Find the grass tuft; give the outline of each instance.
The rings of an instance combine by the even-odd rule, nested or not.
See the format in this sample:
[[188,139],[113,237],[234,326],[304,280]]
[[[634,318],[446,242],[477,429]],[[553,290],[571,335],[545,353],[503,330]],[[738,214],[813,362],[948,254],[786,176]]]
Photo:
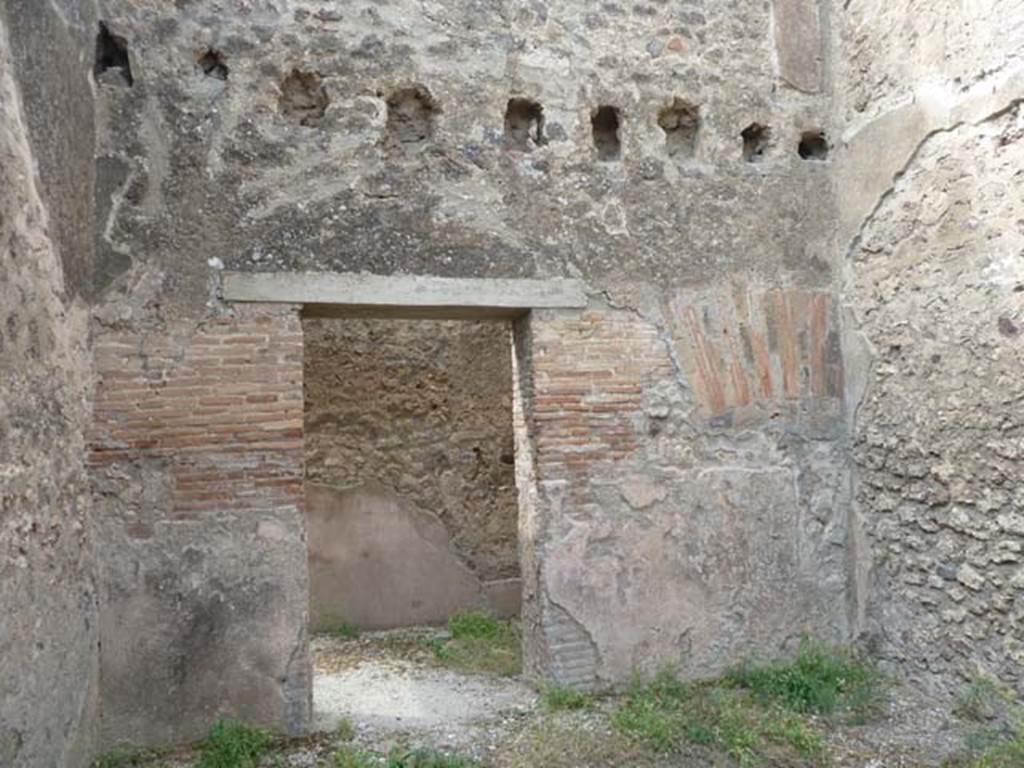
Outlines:
[[454,640],[493,640],[498,638],[502,632],[502,623],[488,614],[481,612],[464,612],[453,615],[449,620],[448,627]]
[[806,638],[801,642],[797,655],[792,661],[761,665],[749,663],[739,666],[726,674],[725,684],[748,690],[761,699],[776,704],[795,713],[829,715],[840,712],[862,719],[874,714],[881,700],[882,677],[873,667],[846,649],[834,648]]
[[448,754],[431,749],[417,749],[413,750],[393,749],[387,757],[346,745],[338,748],[333,755],[333,768],[479,768],[479,764],[471,759],[457,755]]
[[331,764],[333,768],[381,768],[382,762],[380,757],[364,750],[359,749],[349,745],[344,745],[337,748],[333,754]]
[[947,763],[948,768],[1019,768],[1024,765],[1024,707],[1015,704],[1013,692],[998,682],[988,678],[979,678],[956,697],[953,713],[962,720],[976,723],[981,725],[967,736],[967,754]]
[[231,720],[219,720],[211,728],[207,739],[201,747],[201,757],[197,768],[256,768],[270,743],[271,737],[268,732]]
[[561,711],[572,711],[585,709],[591,707],[594,702],[594,697],[590,694],[555,684],[549,684],[542,689],[541,700],[547,710],[552,712]]
[[360,635],[360,630],[358,626],[347,622],[340,622],[330,630],[330,633],[342,639],[351,640],[357,639]]
[[979,723],[998,719],[1006,715],[1008,706],[1012,699],[1012,694],[996,681],[990,678],[977,678],[964,690],[958,693],[955,699],[953,714],[963,720]]
[[518,623],[514,621],[502,621],[480,612],[468,612],[454,615],[449,621],[450,641],[432,640],[430,645],[438,661],[447,666],[469,672],[484,672],[507,676],[515,676],[521,672],[521,641]]
[[971,768],[1019,768],[1024,765],[1024,728],[1017,731],[1014,737],[989,749],[971,764]]
[[824,740],[821,735],[794,713],[761,702],[751,692],[712,684],[686,684],[679,681],[671,671],[665,671],[649,682],[635,682],[625,699],[613,716],[615,726],[658,752],[681,754],[689,743],[724,751],[743,768],[760,765],[768,753],[789,753],[794,760],[813,759],[818,766],[826,760]]
[[356,728],[352,721],[347,717],[343,717],[338,720],[335,729],[335,733],[340,741],[347,742],[354,740],[356,733]]

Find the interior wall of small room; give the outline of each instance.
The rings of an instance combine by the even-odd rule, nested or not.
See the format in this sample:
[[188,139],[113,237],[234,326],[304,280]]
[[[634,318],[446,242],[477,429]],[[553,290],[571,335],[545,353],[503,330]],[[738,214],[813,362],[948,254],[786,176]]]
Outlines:
[[89,277],[92,257],[93,95],[84,61],[90,62],[96,13],[91,4],[68,0],[40,3],[29,0],[0,1],[0,764],[6,768],[78,768],[89,763],[95,745],[98,710],[97,607],[89,492],[84,449],[92,368],[88,328]]
[[[523,418],[534,449],[529,573],[524,573],[524,639],[531,675],[589,687],[614,687],[671,663],[686,677],[707,677],[751,654],[782,655],[808,633],[836,641],[850,636],[848,589],[849,437],[837,343],[838,278],[830,139],[834,138],[822,41],[830,5],[806,0],[615,5],[573,0],[502,11],[474,0],[356,4],[340,17],[313,0],[248,4],[246,13],[215,13],[205,4],[100,0],[113,54],[98,73],[97,236],[105,291],[94,309],[94,339],[102,346],[109,403],[132,402],[98,445],[114,457],[95,471],[109,563],[102,578],[110,640],[124,638],[104,663],[120,682],[104,700],[111,736],[132,731],[152,741],[192,737],[218,713],[270,701],[258,717],[294,731],[308,723],[306,543],[302,518],[302,353],[294,360],[296,317],[260,310],[261,321],[220,298],[221,272],[342,273],[487,279],[573,277],[586,284],[589,308],[531,313]],[[154,446],[144,409],[162,409],[167,398],[181,423],[166,424],[173,457]],[[140,693],[171,684],[175,698],[162,707]],[[282,386],[281,392],[238,392],[245,386]],[[227,498],[243,488],[244,509]],[[268,401],[285,411],[268,421]]]
[[366,629],[441,623],[458,611],[482,609],[503,617],[518,615],[521,589],[517,544],[517,513],[512,426],[511,328],[501,321],[420,320],[304,317],[304,339],[305,449],[307,534],[310,551],[311,627],[326,631],[346,622]]
[[1024,12],[1016,0],[981,3],[868,0],[835,9],[835,118],[847,127],[837,154],[835,183],[839,196],[838,245],[844,257],[845,356],[850,372],[856,517],[861,540],[858,566],[861,624],[868,646],[889,667],[943,692],[954,692],[980,677],[994,678],[1024,693],[1024,497],[1020,492],[1023,422],[1019,405],[1024,392],[1024,197]]

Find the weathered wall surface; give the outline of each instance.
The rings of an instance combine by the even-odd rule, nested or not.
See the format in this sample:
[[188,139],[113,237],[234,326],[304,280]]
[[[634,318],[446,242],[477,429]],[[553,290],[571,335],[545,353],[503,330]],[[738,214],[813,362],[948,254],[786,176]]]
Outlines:
[[100,567],[102,735],[105,746],[121,742],[150,745],[200,737],[219,716],[232,716],[297,733],[306,727],[310,714],[310,670],[307,645],[308,595],[303,497],[301,325],[295,308],[251,306],[197,323],[184,321],[147,331],[106,328],[95,340],[97,383],[89,453],[95,497],[96,539],[105,554]]
[[850,125],[837,160],[841,245],[846,251],[847,364],[859,373],[850,382],[851,413],[855,412],[856,507],[863,533],[859,563],[861,619],[872,647],[896,668],[947,690],[979,676],[995,676],[1023,691],[1024,506],[1017,479],[1021,473],[1022,290],[1024,286],[1024,203],[1021,196],[1024,153],[1024,13],[1020,3],[869,3],[850,6],[837,26],[839,61],[845,65],[836,82],[836,99]]
[[86,765],[94,743],[97,688],[97,605],[87,519],[90,503],[84,463],[84,442],[90,374],[87,310],[78,296],[89,291],[86,280],[90,254],[92,127],[91,89],[82,63],[91,43],[92,12],[88,3],[32,3],[11,1],[0,5],[0,618],[0,765],[16,768]]
[[[196,309],[206,300],[210,257],[245,270],[313,269],[475,276],[583,275],[599,290],[640,282],[704,284],[741,273],[752,282],[829,285],[832,272],[827,249],[832,210],[827,163],[802,159],[797,151],[802,130],[830,129],[826,99],[794,89],[775,73],[776,47],[800,46],[813,73],[788,72],[791,80],[814,81],[822,65],[807,35],[820,40],[819,18],[812,3],[778,0],[798,18],[811,20],[791,37],[785,26],[772,27],[773,9],[761,2],[603,5],[577,0],[550,6],[447,0],[429,7],[411,3],[355,3],[341,10],[310,0],[226,1],[207,6],[108,0],[103,5],[113,33],[125,37],[132,63],[133,87],[112,69],[103,92],[111,134],[100,163],[120,170],[123,181],[102,232],[123,270],[135,261],[164,276],[163,301]],[[536,100],[544,109],[543,141],[520,152],[505,135],[506,104],[513,95]],[[592,136],[592,113],[604,104],[620,110],[620,158],[602,162]],[[755,122],[770,128],[760,154],[744,159],[742,131]],[[679,100],[700,108],[692,143],[677,135]],[[224,69],[205,72],[196,60],[209,49],[222,57]],[[299,83],[310,106],[297,108]]]
[[512,376],[510,328],[501,322],[337,319],[311,318],[304,319],[306,475],[313,482],[345,487],[376,481],[440,518],[448,529],[454,546],[469,567],[487,580],[517,576],[516,511],[511,403]]
[[532,544],[524,563],[527,604],[523,612],[540,640],[526,644],[528,666],[534,674],[552,675],[564,684],[597,687],[620,683],[636,672],[652,674],[669,662],[691,677],[711,675],[748,654],[770,654],[797,643],[802,633],[839,640],[848,632],[845,579],[847,497],[841,422],[841,372],[834,306],[820,293],[735,291],[714,297],[677,294],[664,308],[673,321],[673,336],[634,313],[598,305],[584,313],[536,312],[529,322],[529,365],[532,373],[523,402],[533,443],[536,491],[522,523]]
[[443,623],[460,610],[486,610],[501,617],[519,614],[520,584],[517,578],[486,581],[468,567],[452,546],[450,534],[440,518],[391,490],[370,480],[350,489],[307,482],[305,499],[309,544],[311,626],[315,630],[334,630],[343,623],[371,629]]
[[[306,478],[317,491],[306,512],[324,534],[343,522],[328,519],[354,506],[367,511],[380,500],[382,515],[395,523],[360,527],[360,538],[349,535],[330,541],[310,536],[314,625],[347,620],[374,626],[445,620],[455,607],[468,607],[481,598],[488,582],[503,594],[517,591],[513,582],[518,576],[517,519],[511,403],[511,345],[509,324],[498,322],[308,318],[304,319]],[[394,581],[390,599],[379,593],[370,594],[351,578],[350,566],[366,563],[368,551],[386,563],[439,556],[446,566],[432,579],[411,573]],[[437,526],[424,520],[434,517],[446,535],[444,543],[437,541]],[[366,487],[366,504],[356,504],[351,496]],[[419,539],[410,533],[424,528],[431,534]],[[443,574],[451,576],[449,594]],[[326,486],[345,492],[333,495]]]
[[[127,40],[134,84],[112,70],[104,77],[104,120],[109,127],[101,163],[121,174],[102,230],[113,284],[107,311],[135,325],[169,312],[202,315],[219,265],[261,271],[308,269],[473,276],[579,276],[587,279],[600,311],[590,320],[562,318],[531,333],[552,373],[531,378],[524,421],[539,442],[564,430],[565,446],[537,445],[535,513],[521,525],[532,532],[528,595],[535,671],[587,685],[624,682],[641,648],[648,667],[680,660],[687,675],[708,675],[752,648],[774,654],[805,629],[837,639],[846,633],[843,420],[835,334],[829,163],[797,149],[803,133],[831,132],[823,85],[828,66],[821,40],[829,18],[810,2],[595,6],[581,0],[550,6],[452,1],[434,5],[364,3],[333,9],[312,1],[221,3],[214,8],[112,0],[104,4],[112,32]],[[720,538],[750,552],[745,571],[718,574],[691,539],[710,518]],[[770,586],[772,611],[735,614],[729,599]],[[558,635],[564,626],[593,649],[591,662],[571,674],[572,641]],[[543,125],[527,112],[505,115],[511,97],[535,101],[543,110]],[[681,618],[663,627],[665,598],[679,601]],[[635,474],[639,496],[613,490]],[[561,332],[580,343],[554,354]],[[689,549],[661,545],[676,530]],[[573,579],[579,560],[594,563],[585,578]],[[208,50],[220,67],[197,64]],[[784,633],[767,614],[787,617]],[[719,636],[740,627],[734,642]]]
[[[583,686],[625,683],[635,671],[677,661],[688,676],[709,675],[749,651],[777,654],[805,630],[834,639],[846,637],[847,436],[838,346],[833,198],[827,149],[833,130],[825,84],[831,65],[822,42],[830,16],[813,1],[600,4],[574,0],[549,5],[451,0],[432,4],[359,2],[336,7],[311,0],[224,0],[211,4],[108,0],[102,6],[112,34],[124,40],[127,63],[101,73],[98,270],[106,290],[97,314],[99,339],[118,329],[165,339],[176,321],[197,323],[220,310],[215,287],[219,269],[360,271],[478,277],[580,277],[587,281],[594,314],[542,314],[527,321],[531,370],[521,370],[521,434],[534,437],[519,476],[536,480],[520,527],[526,580],[527,652],[533,672]],[[167,491],[155,486],[152,499],[166,506]],[[666,600],[680,607],[666,620]],[[149,674],[166,674],[160,659]]]

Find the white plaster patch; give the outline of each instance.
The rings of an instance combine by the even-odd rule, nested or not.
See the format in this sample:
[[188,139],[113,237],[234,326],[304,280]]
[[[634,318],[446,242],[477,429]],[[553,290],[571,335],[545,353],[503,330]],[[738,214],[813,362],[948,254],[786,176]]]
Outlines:
[[657,483],[649,477],[642,475],[635,475],[624,482],[619,490],[623,498],[633,509],[645,509],[665,499],[667,492],[665,488]]

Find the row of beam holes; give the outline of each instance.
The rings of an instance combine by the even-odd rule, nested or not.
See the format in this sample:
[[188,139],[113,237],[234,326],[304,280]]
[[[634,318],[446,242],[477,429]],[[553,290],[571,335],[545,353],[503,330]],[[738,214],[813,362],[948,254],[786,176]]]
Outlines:
[[[664,134],[667,155],[681,159],[689,159],[695,156],[700,125],[699,106],[676,98],[672,104],[659,110],[657,121]],[[621,127],[621,115],[617,108],[605,105],[597,108],[591,115],[592,140],[599,159],[608,162],[620,160],[622,152],[620,131]],[[741,131],[743,161],[754,163],[760,161],[772,143],[772,132],[769,126],[754,122]],[[820,130],[808,130],[801,134],[797,149],[798,155],[805,160],[824,160],[828,158],[829,146],[825,133]]]
[[[395,145],[415,144],[426,141],[433,136],[435,118],[440,109],[427,89],[419,85],[397,90],[386,97],[388,142]],[[314,125],[324,116],[329,98],[316,73],[293,69],[281,82],[279,106],[281,113],[304,125]],[[667,155],[683,159],[695,157],[700,123],[699,106],[676,97],[672,103],[659,111],[657,121],[664,134]],[[545,145],[543,106],[537,102],[524,98],[512,98],[507,103],[504,128],[506,146],[516,151],[529,151],[532,147]],[[621,113],[615,106],[601,105],[591,115],[592,139],[599,160],[609,162],[621,159]],[[125,38],[112,34],[104,22],[100,22],[97,38],[94,71],[97,76],[111,69],[118,70],[123,81],[131,88],[134,82]],[[769,126],[753,123],[741,131],[743,160],[757,163],[771,144],[772,134]],[[802,133],[797,149],[800,157],[809,160],[826,160],[830,147],[823,131],[813,130]],[[222,53],[208,48],[197,57],[197,65],[206,76],[227,81],[229,71]]]

